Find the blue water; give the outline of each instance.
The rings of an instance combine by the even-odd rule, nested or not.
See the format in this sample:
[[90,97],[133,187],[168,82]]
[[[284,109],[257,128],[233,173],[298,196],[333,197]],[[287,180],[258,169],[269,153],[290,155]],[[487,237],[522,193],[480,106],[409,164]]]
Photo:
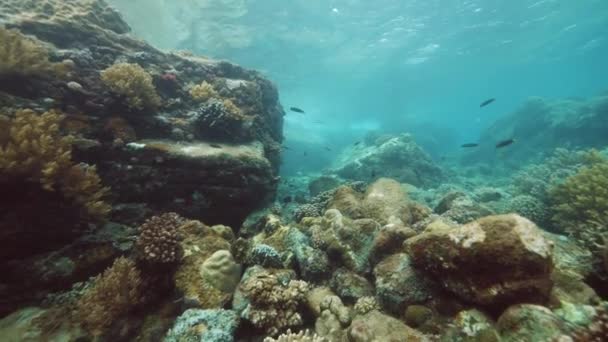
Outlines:
[[[558,98],[591,96],[607,88],[608,71],[605,60],[608,55],[608,2],[604,0],[478,0],[474,1],[434,0],[336,0],[332,1],[236,0],[111,0],[123,13],[137,34],[161,48],[184,49],[212,57],[227,59],[247,67],[259,70],[277,84],[284,107],[296,106],[306,110],[306,115],[287,112],[285,123],[285,146],[283,173],[290,174],[300,171],[318,171],[328,166],[339,151],[373,130],[388,132],[411,132],[420,144],[435,157],[456,153],[461,142],[476,141],[481,131],[499,117],[513,111],[531,96]],[[498,100],[491,105],[480,110],[479,102],[494,97]],[[305,154],[315,156],[302,163]]]

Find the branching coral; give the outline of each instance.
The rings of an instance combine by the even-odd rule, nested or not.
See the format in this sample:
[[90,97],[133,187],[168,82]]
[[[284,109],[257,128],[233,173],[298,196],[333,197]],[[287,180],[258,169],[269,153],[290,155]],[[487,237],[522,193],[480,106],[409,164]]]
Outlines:
[[0,78],[14,75],[25,76],[59,76],[65,74],[66,70],[66,65],[62,63],[53,63],[49,61],[48,52],[46,48],[44,48],[40,42],[25,36],[16,30],[11,30],[0,27]]
[[93,285],[78,301],[76,311],[76,317],[83,326],[94,335],[98,336],[102,334],[110,327],[113,322],[127,314],[142,301],[141,284],[141,275],[134,262],[124,257],[117,258],[113,265],[96,278]]
[[283,285],[277,277],[277,276],[268,272],[261,272],[254,275],[242,283],[240,288],[249,300],[250,302],[244,313],[244,317],[248,319],[255,326],[264,330],[271,335],[276,335],[281,331],[289,327],[300,326],[303,322],[302,317],[298,311],[299,306],[305,301],[309,287],[306,282],[297,280],[291,280],[287,285]]
[[139,235],[136,244],[136,248],[139,258],[151,263],[162,264],[167,264],[175,262],[179,260],[183,252],[180,243],[180,233],[178,228],[184,223],[184,219],[175,213],[166,213],[161,215],[150,218],[139,227]]
[[14,118],[11,122],[8,136],[0,147],[0,180],[7,181],[24,180],[28,182],[39,183],[42,188],[47,191],[58,190],[68,199],[83,207],[90,216],[103,217],[111,208],[102,200],[109,190],[103,187],[94,167],[74,163],[71,158],[71,137],[61,135],[59,126],[63,116],[57,112],[52,111],[39,115],[30,110],[23,110],[16,113]]
[[553,205],[554,214],[553,219],[558,225],[568,227],[566,226],[589,222],[604,221],[608,219],[608,159],[591,166],[582,168],[578,173],[566,179],[564,183],[556,187],[550,192]]
[[205,81],[201,82],[203,83],[193,86],[189,91],[192,98],[197,101],[202,102],[206,101],[212,98],[218,98],[219,95],[212,85]]
[[126,102],[129,107],[138,110],[142,110],[146,108],[155,108],[161,105],[161,100],[157,93],[152,81],[152,77],[140,66],[136,64],[126,63],[117,63],[102,71],[101,78],[104,84],[113,92],[124,97]]
[[305,331],[301,331],[297,333],[292,333],[290,329],[286,333],[282,334],[275,339],[271,337],[264,338],[264,342],[326,342],[327,340],[319,336],[318,335],[307,330]]

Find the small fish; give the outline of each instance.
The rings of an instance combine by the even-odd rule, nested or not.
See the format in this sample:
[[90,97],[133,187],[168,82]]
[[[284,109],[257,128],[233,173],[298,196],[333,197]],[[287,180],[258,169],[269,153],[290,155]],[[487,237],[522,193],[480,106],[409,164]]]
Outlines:
[[468,148],[480,146],[479,145],[478,143],[467,143],[460,146],[463,148]]
[[291,111],[303,114],[305,114],[305,111],[297,107],[290,107],[290,109]]
[[223,147],[217,144],[211,143],[213,144],[210,144],[208,145],[214,148],[220,149]]
[[374,170],[372,170],[370,176],[372,177],[370,178],[375,178],[376,176],[376,171]]
[[290,150],[291,149],[287,146],[282,146],[282,149],[286,150]]
[[361,142],[362,141],[358,141],[354,143],[354,146],[358,146]]
[[505,140],[501,141],[496,144],[496,148],[500,148],[508,146],[514,143],[515,141],[516,140],[512,138],[512,139]]
[[490,104],[496,100],[495,98],[491,98],[491,99],[486,100],[481,103],[480,106],[480,107],[484,107]]
[[283,198],[283,202],[285,203],[289,203],[292,202],[292,197],[290,196],[286,196]]
[[307,156],[307,152],[303,152],[303,156]]
[[329,151],[333,151],[332,150],[330,147],[325,146],[325,150]]

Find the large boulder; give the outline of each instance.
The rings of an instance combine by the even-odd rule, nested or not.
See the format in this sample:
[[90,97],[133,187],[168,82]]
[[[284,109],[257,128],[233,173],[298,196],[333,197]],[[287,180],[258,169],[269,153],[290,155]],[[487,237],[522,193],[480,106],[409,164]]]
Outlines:
[[444,174],[440,167],[434,163],[430,156],[420,147],[416,144],[412,136],[408,134],[404,134],[380,139],[373,143],[367,144],[348,151],[338,159],[333,169],[336,174],[345,179],[362,181],[373,180],[378,177],[386,177],[395,179],[400,182],[407,183],[417,186],[429,186],[436,185],[444,178]]
[[547,300],[552,287],[551,273],[553,268],[552,253],[553,245],[530,220],[514,214],[484,217],[465,225],[454,228],[444,225],[433,226],[421,234],[406,241],[407,250],[415,266],[433,276],[448,290],[468,301],[498,309],[513,303],[526,302],[543,302]]
[[[40,65],[21,66],[17,65],[0,66],[0,115],[11,117],[16,109],[29,108],[39,112],[58,108],[65,116],[64,129],[75,137],[74,159],[78,162],[95,164],[104,184],[112,188],[114,204],[142,204],[155,211],[172,211],[213,224],[220,223],[238,226],[249,213],[273,197],[277,186],[283,116],[276,87],[258,73],[224,61],[217,61],[185,54],[163,52],[129,35],[130,28],[118,13],[103,0],[52,0],[32,1],[9,0],[0,2],[0,22],[7,37],[26,37],[27,42],[1,53],[19,53],[18,59],[39,61]],[[104,70],[120,64],[125,72],[134,72],[142,82],[119,80],[130,75],[118,72],[103,74]],[[10,61],[11,55],[0,59]],[[42,66],[50,71],[45,73]]]

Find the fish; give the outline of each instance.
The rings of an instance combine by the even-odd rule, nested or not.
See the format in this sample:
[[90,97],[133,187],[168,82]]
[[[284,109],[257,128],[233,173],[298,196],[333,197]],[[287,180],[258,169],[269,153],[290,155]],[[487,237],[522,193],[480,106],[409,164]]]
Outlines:
[[213,144],[210,144],[208,145],[214,148],[220,149],[223,147],[217,144],[211,143]]
[[460,146],[463,148],[468,148],[480,146],[479,145],[478,143],[466,143]]
[[372,177],[370,178],[375,178],[376,176],[376,171],[374,170],[372,170],[370,176]]
[[514,143],[515,141],[516,140],[512,138],[510,139],[504,140],[499,142],[496,144],[496,148],[500,148],[508,146]]
[[287,146],[282,146],[282,149],[286,150],[290,150],[291,149]]
[[297,107],[290,107],[290,109],[291,111],[303,114],[305,114],[305,111]]
[[307,156],[307,152],[303,152],[303,156]]
[[290,196],[286,196],[283,198],[283,202],[285,203],[289,203],[292,202],[292,197]]
[[358,146],[361,142],[362,141],[358,141],[354,143],[354,146]]
[[491,99],[486,100],[481,103],[480,106],[480,107],[484,107],[490,104],[496,100],[495,98],[491,98]]
[[333,151],[332,150],[330,147],[325,146],[325,150],[329,151]]

